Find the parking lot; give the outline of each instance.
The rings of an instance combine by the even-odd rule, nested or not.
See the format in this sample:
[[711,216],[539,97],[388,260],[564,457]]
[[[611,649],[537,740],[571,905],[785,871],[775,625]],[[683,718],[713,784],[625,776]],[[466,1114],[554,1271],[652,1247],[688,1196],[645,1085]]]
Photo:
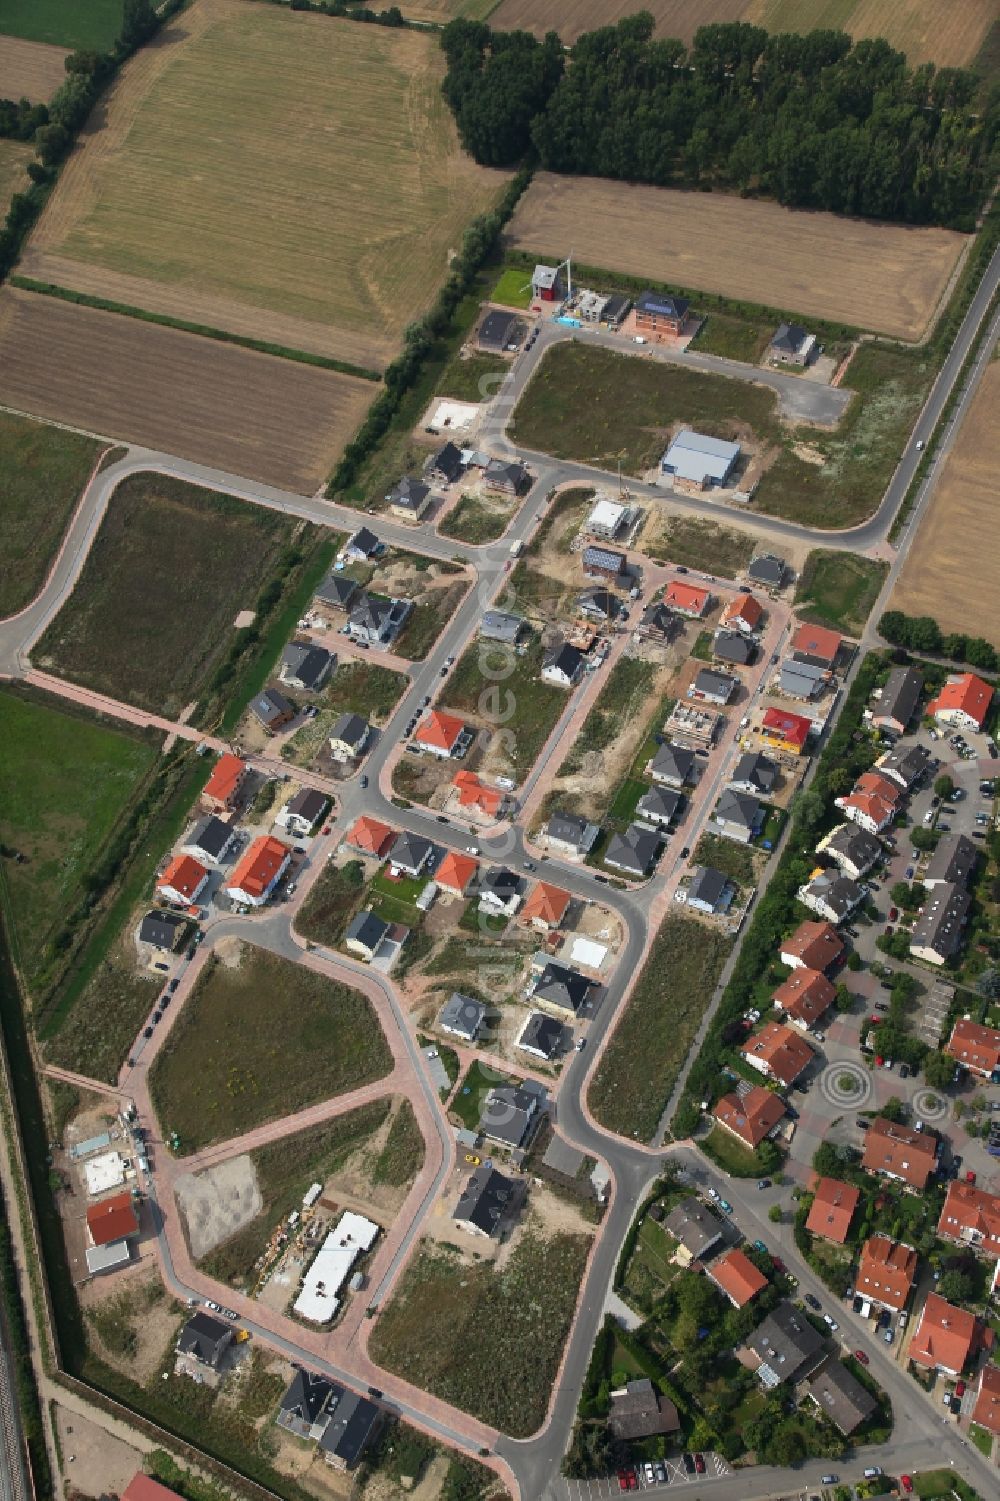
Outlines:
[[[706,1452],[703,1457],[705,1466],[704,1474],[699,1474],[696,1470],[689,1473],[680,1455],[656,1462],[665,1472],[665,1479],[646,1482],[641,1464],[634,1467],[636,1474],[636,1484],[624,1489],[656,1491],[664,1491],[667,1487],[691,1484],[725,1477],[731,1473],[731,1468],[723,1457],[713,1452]],[[595,1501],[599,1499],[622,1495],[623,1488],[616,1473],[609,1476],[590,1480],[562,1479],[561,1484],[564,1489],[556,1494],[567,1497],[567,1501]]]

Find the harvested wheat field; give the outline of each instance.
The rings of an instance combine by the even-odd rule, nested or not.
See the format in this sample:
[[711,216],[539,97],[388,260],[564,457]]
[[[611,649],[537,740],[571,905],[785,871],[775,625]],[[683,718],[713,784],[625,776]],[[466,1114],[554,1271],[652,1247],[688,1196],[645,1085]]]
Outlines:
[[492,205],[508,175],[480,168],[460,150],[455,127],[440,92],[444,63],[436,35],[370,26],[238,0],[197,0],[131,60],[65,170],[21,261],[23,275],[271,342],[329,356],[368,369],[382,369],[400,348],[403,328],[432,303],[469,220]]
[[378,388],[370,382],[260,354],[176,330],[8,288],[0,294],[0,403],[27,414],[61,421],[101,436],[127,441],[271,484],[312,494],[326,478],[341,449],[355,431]]
[[938,482],[936,490],[910,549],[888,607],[911,614],[933,616],[944,631],[981,635],[1000,648],[1000,617],[991,605],[1000,595],[1000,549],[997,545],[997,473],[1000,466],[1000,429],[995,418],[1000,406],[1000,362],[995,358],[986,371]]
[[508,242],[517,248],[556,261],[571,251],[579,264],[751,301],[805,317],[819,317],[915,341],[925,333],[967,237],[951,230],[905,227],[788,209],[772,202],[750,201],[722,193],[707,194],[544,173],[537,175],[519,205],[508,229]]
[[34,103],[47,102],[55,91],[68,78],[63,64],[68,52],[59,47],[11,36],[3,36],[0,40],[0,98],[19,100],[26,98]]

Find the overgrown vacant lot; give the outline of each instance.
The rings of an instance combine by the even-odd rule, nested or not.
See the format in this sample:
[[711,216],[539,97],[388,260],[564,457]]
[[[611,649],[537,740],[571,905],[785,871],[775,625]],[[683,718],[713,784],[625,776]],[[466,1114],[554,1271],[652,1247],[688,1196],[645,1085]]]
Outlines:
[[197,0],[128,65],[109,96],[106,121],[88,130],[83,149],[72,157],[21,266],[23,274],[204,324],[380,369],[398,351],[404,327],[430,305],[469,219],[490,206],[506,176],[482,169],[460,151],[455,129],[439,89],[445,67],[436,36],[225,0]]
[[310,1104],[365,1085],[391,1072],[392,1057],[372,1006],[362,993],[267,952],[245,944],[234,967],[211,956],[150,1073],[150,1089],[163,1130],[178,1131],[185,1154],[240,1134],[275,1117],[291,1114]]
[[513,1437],[527,1437],[542,1424],[574,1308],[590,1243],[588,1236],[560,1233],[545,1241],[528,1233],[502,1268],[460,1266],[446,1249],[421,1248],[371,1334],[370,1351],[378,1363]]
[[199,694],[211,671],[233,642],[235,617],[241,609],[251,609],[278,556],[293,536],[293,525],[275,512],[152,473],[129,476],[116,489],[72,596],[38,642],[32,654],[35,664],[133,704],[174,717]]
[[508,231],[511,245],[542,258],[561,259],[572,245],[576,262],[591,267],[757,303],[807,318],[811,316],[913,340],[923,335],[967,237],[950,230],[898,226],[788,209],[772,202],[744,200],[729,194],[693,192],[541,173],[522,198]]
[[888,565],[845,552],[817,549],[810,553],[802,570],[796,590],[795,600],[799,616],[808,621],[840,630],[853,637],[859,637],[881,589],[888,570]]
[[35,414],[277,486],[312,494],[323,481],[378,391],[371,381],[270,356],[184,332],[9,287],[0,291],[0,402]]
[[159,755],[156,741],[48,701],[0,691],[0,843],[27,856],[23,862],[4,860],[4,881],[13,923],[15,961],[24,966],[29,979],[54,928],[79,899],[87,873],[98,861],[104,844]]
[[100,451],[100,444],[86,437],[6,412],[0,412],[0,559],[0,618],[12,615],[29,603],[41,589],[70,517]]
[[503,753],[518,778],[523,779],[531,769],[570,698],[564,690],[541,681],[539,675],[544,655],[540,640],[535,637],[521,656],[499,643],[474,641],[465,651],[450,675],[443,697],[443,706],[448,711],[464,712],[481,717],[492,727],[496,727],[502,711]]
[[660,929],[590,1085],[589,1104],[600,1124],[622,1136],[649,1141],[653,1136],[706,1009],[711,1000],[731,943],[721,935],[689,919],[669,917]]
[[648,525],[642,540],[642,550],[651,557],[705,571],[722,578],[733,578],[745,570],[758,548],[758,540],[752,533],[690,517],[657,517],[660,523],[653,539],[647,534],[653,529]]
[[986,371],[975,398],[964,419],[956,446],[948,457],[929,508],[923,518],[891,598],[890,607],[916,615],[929,614],[937,620],[944,632],[967,632],[980,635],[1000,646],[1000,620],[995,605],[1000,587],[1000,548],[997,544],[996,474],[1000,456],[1000,437],[996,416],[1000,400],[1000,364],[995,360]]

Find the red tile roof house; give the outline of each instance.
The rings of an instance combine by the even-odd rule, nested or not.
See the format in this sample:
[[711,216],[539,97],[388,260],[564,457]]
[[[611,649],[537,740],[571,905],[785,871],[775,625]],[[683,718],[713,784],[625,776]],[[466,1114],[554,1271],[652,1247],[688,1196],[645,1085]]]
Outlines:
[[706,1273],[735,1307],[742,1308],[767,1286],[767,1279],[742,1250],[735,1248],[707,1266]]
[[229,753],[225,753],[217,760],[202,794],[202,801],[216,809],[230,809],[234,807],[248,770],[246,762]]
[[1000,1068],[1000,1031],[971,1021],[967,1018],[960,1018],[955,1024],[944,1051],[971,1071],[989,1080]]
[[290,864],[292,852],[280,841],[268,836],[261,836],[252,843],[233,871],[226,889],[229,896],[238,903],[256,907],[264,905],[271,895]]
[[835,999],[836,989],[821,971],[799,966],[778,986],[771,996],[772,1003],[792,1022],[806,1029],[810,1027],[824,1014]]
[[960,1375],[980,1348],[984,1328],[973,1314],[955,1307],[935,1293],[930,1293],[922,1310],[919,1322],[911,1340],[908,1352],[910,1359],[928,1369],[937,1370],[956,1376]]
[[468,856],[450,851],[444,857],[433,878],[440,890],[459,897],[464,895],[470,883],[477,873],[479,868],[478,861]]
[[343,846],[353,849],[364,855],[380,859],[385,858],[398,832],[386,824],[362,814],[345,835],[342,842]]
[[711,591],[674,580],[665,589],[663,599],[665,604],[676,613],[693,618],[702,618],[708,611],[712,600]]
[[413,734],[412,741],[422,750],[442,758],[462,757],[474,738],[474,732],[468,728],[459,717],[432,709]]
[[929,703],[927,713],[941,722],[961,729],[980,730],[985,722],[992,698],[993,692],[989,685],[973,674],[950,675],[938,695]]
[[722,613],[721,623],[726,626],[731,626],[746,634],[751,634],[757,629],[764,615],[763,605],[750,593],[741,593],[732,599]]
[[103,1246],[139,1233],[139,1224],[130,1192],[126,1191],[87,1207],[87,1227],[94,1246]]
[[870,1172],[882,1174],[915,1190],[923,1190],[936,1165],[936,1136],[931,1132],[920,1133],[879,1116],[871,1125],[866,1133],[862,1167]]
[[191,856],[182,854],[173,857],[157,881],[156,888],[158,895],[168,901],[184,907],[194,903],[208,881],[208,870]]
[[458,790],[458,803],[461,808],[474,810],[496,819],[503,811],[506,797],[501,790],[484,784],[476,774],[463,769],[456,773],[452,785]]
[[876,772],[870,771],[859,777],[850,793],[835,799],[835,805],[843,810],[848,818],[872,834],[877,834],[890,825],[898,810],[903,793],[901,788],[894,782]]
[[855,1187],[830,1178],[823,1177],[818,1180],[814,1190],[814,1198],[804,1227],[812,1234],[818,1235],[837,1244],[845,1244],[852,1218],[860,1198],[860,1191]]
[[978,1424],[994,1435],[1000,1435],[1000,1370],[996,1365],[988,1364],[981,1369],[976,1401],[971,1417],[972,1422]]
[[571,900],[569,893],[558,887],[539,881],[532,890],[519,916],[519,922],[547,932],[558,928],[564,919]]
[[886,1235],[876,1234],[867,1239],[862,1247],[854,1293],[896,1313],[903,1309],[911,1293],[917,1272],[918,1256],[914,1248],[904,1243],[894,1241]]
[[780,955],[781,962],[792,968],[805,968],[826,972],[844,953],[844,944],[837,931],[829,922],[807,920],[802,923],[791,936],[783,940]]
[[829,629],[807,624],[801,624],[792,638],[791,651],[823,667],[832,668],[836,660],[842,641],[841,635]]
[[164,1486],[154,1479],[140,1472],[136,1474],[122,1493],[120,1501],[177,1501],[177,1493]]
[[727,1094],[716,1103],[712,1113],[717,1123],[750,1150],[755,1150],[773,1131],[786,1114],[784,1101],[777,1093],[762,1086],[752,1086],[745,1095]]
[[806,1069],[816,1056],[813,1050],[800,1034],[782,1023],[766,1022],[759,1033],[752,1037],[743,1045],[741,1050],[748,1063],[766,1076],[788,1087]]
[[937,1233],[944,1239],[979,1250],[992,1257],[1000,1257],[1000,1197],[965,1182],[951,1181],[937,1227]]

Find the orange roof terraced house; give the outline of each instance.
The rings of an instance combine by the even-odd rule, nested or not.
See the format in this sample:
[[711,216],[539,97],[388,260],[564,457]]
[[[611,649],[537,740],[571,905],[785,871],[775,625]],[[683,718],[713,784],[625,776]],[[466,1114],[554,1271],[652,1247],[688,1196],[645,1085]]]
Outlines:
[[988,1364],[981,1369],[976,1401],[972,1414],[972,1422],[980,1425],[996,1436],[1000,1433],[1000,1370],[996,1365]]
[[907,1244],[894,1241],[887,1235],[877,1234],[868,1238],[862,1247],[856,1280],[855,1293],[897,1313],[903,1309],[910,1295],[917,1273],[918,1258],[916,1250]]
[[842,636],[833,630],[808,624],[800,624],[791,641],[791,650],[798,655],[808,658],[819,665],[829,668],[834,665],[842,643]]
[[433,878],[441,890],[457,896],[462,896],[479,869],[478,862],[469,856],[450,851],[444,857]]
[[546,930],[558,928],[566,914],[571,899],[569,893],[553,885],[539,881],[533,888],[522,909],[519,919],[522,923]]
[[982,729],[989,710],[994,691],[988,684],[973,674],[966,673],[949,677],[939,693],[928,705],[928,714],[945,723],[967,729]]
[[386,824],[362,814],[344,836],[342,843],[364,854],[381,859],[388,853],[389,848],[395,839],[397,831]]
[[773,707],[768,707],[762,717],[759,733],[761,739],[771,748],[793,755],[802,754],[812,729],[812,723],[808,718]]
[[856,1187],[824,1176],[816,1183],[813,1202],[808,1215],[805,1228],[811,1233],[838,1244],[845,1244],[852,1218],[860,1198],[860,1192]]
[[992,1257],[1000,1257],[1000,1197],[969,1183],[951,1181],[937,1227],[937,1233],[944,1239],[979,1250]]
[[191,856],[182,854],[173,857],[157,881],[156,890],[161,897],[178,905],[187,906],[194,902],[208,881],[208,870]]
[[215,764],[202,794],[203,800],[217,808],[231,808],[235,802],[239,791],[247,772],[247,763],[231,753],[224,753]]
[[726,606],[721,617],[721,624],[729,626],[733,626],[745,632],[754,632],[764,616],[763,605],[750,593],[741,593],[733,598]]
[[1000,1031],[961,1017],[955,1024],[944,1051],[972,1072],[988,1079],[1000,1076]]
[[821,971],[799,966],[776,988],[771,997],[773,1004],[783,1011],[789,1019],[805,1027],[809,1027],[824,1014],[835,999],[836,989]]
[[751,1150],[756,1149],[770,1134],[786,1114],[785,1103],[778,1094],[762,1086],[753,1086],[742,1096],[732,1093],[723,1096],[716,1104],[712,1113],[718,1124]]
[[676,612],[694,618],[701,618],[707,613],[712,597],[708,588],[701,588],[675,580],[666,587],[663,598],[665,604]]
[[432,709],[414,733],[412,739],[414,743],[434,754],[447,758],[461,751],[463,739],[467,745],[472,735],[459,717]]
[[924,1367],[939,1370],[958,1377],[979,1348],[983,1328],[973,1314],[952,1305],[935,1293],[929,1293],[909,1347],[909,1357]]
[[837,931],[829,922],[807,920],[800,924],[794,933],[782,941],[780,953],[781,962],[793,968],[804,968],[826,972],[844,952],[844,944]]
[[767,1279],[742,1250],[735,1248],[706,1267],[707,1273],[735,1307],[742,1308],[767,1286]]
[[453,779],[453,785],[458,791],[459,807],[476,809],[490,817],[498,817],[505,803],[505,795],[500,789],[484,784],[475,773],[465,770],[460,770]]
[[268,836],[261,836],[252,842],[245,854],[233,871],[226,891],[234,901],[252,906],[261,906],[268,900],[290,863],[291,853],[287,846],[280,841]]
[[95,1246],[103,1246],[139,1233],[139,1224],[130,1192],[126,1191],[88,1207],[86,1215],[88,1230]]
[[783,1085],[790,1085],[809,1065],[815,1057],[814,1051],[798,1032],[783,1024],[771,1021],[766,1023],[757,1034],[744,1043],[741,1050],[748,1063],[769,1078],[773,1078]]

